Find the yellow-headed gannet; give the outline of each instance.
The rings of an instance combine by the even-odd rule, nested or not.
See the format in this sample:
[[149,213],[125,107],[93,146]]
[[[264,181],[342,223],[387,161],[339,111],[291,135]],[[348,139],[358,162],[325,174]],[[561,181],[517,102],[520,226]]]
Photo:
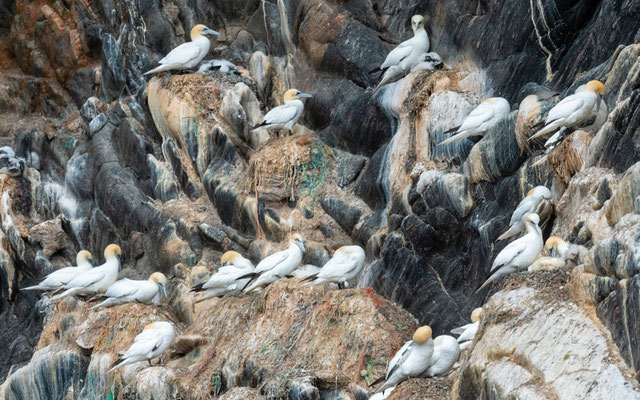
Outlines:
[[168,349],[176,335],[175,329],[170,322],[162,321],[158,321],[147,325],[141,333],[135,337],[134,342],[124,354],[110,366],[109,372],[126,365],[141,361],[147,361],[151,367],[151,360],[159,356]]
[[439,145],[444,145],[472,136],[481,136],[483,135],[510,112],[510,106],[507,100],[501,97],[493,97],[485,100],[476,107],[471,112],[464,120],[461,126],[452,129],[456,129],[455,135],[439,143]]
[[303,242],[303,237],[299,234],[292,234],[289,241],[289,247],[285,250],[273,254],[263,259],[256,267],[254,272],[240,277],[239,279],[251,278],[244,290],[242,291],[249,292],[261,286],[265,286],[277,280],[285,277],[291,274],[299,265],[301,261],[305,250]]
[[414,15],[411,20],[412,29],[414,33],[414,37],[401,43],[389,53],[381,66],[369,72],[372,73],[380,70],[384,71],[395,66],[400,67],[406,74],[412,67],[420,62],[420,56],[429,50],[429,40],[428,35],[424,27],[424,17],[420,15]]
[[518,205],[512,214],[508,230],[500,236],[499,236],[497,240],[503,240],[518,234],[525,230],[525,223],[523,219],[524,216],[530,213],[537,213],[541,211],[541,208],[547,207],[551,207],[549,202],[551,198],[551,192],[546,186],[537,186],[530,190],[527,195]]
[[577,125],[594,116],[599,112],[601,106],[602,96],[606,90],[604,86],[600,81],[594,80],[577,89],[575,94],[566,97],[553,107],[549,112],[545,121],[545,126],[535,134],[528,140],[536,139],[552,132],[562,127],[568,127]]
[[[380,392],[399,383],[412,377],[418,377],[428,369],[434,349],[434,342],[432,338],[432,329],[428,326],[422,326],[416,330],[413,336],[413,340],[409,341],[396,353],[387,366],[387,372],[384,378],[386,382],[377,390]],[[380,379],[375,382],[372,385],[382,380]]]
[[394,386],[386,389],[384,391],[373,394],[368,400],[384,400],[388,398],[391,394],[391,393],[395,388]]
[[434,338],[434,347],[429,366],[425,374],[429,377],[446,375],[450,372],[454,365],[458,360],[460,353],[460,347],[456,339],[451,336],[446,335],[442,335]]
[[589,251],[583,246],[569,243],[557,236],[550,236],[545,243],[545,247],[551,256],[560,258],[568,262],[571,262],[575,264],[581,264]]
[[231,62],[227,60],[221,59],[214,59],[208,60],[202,62],[198,68],[197,72],[202,73],[206,72],[210,70],[217,70],[222,73],[228,73],[239,74],[237,67]]
[[460,345],[461,350],[469,346],[472,342],[479,328],[480,320],[482,313],[482,308],[477,308],[472,311],[471,315],[471,319],[472,323],[456,328],[454,328],[451,332],[458,335],[457,341]]
[[77,253],[76,260],[77,266],[73,267],[68,267],[62,268],[51,273],[40,283],[37,285],[24,288],[20,290],[57,290],[62,288],[80,273],[88,270],[94,267],[92,256],[90,252],[86,250],[82,250]]
[[191,42],[186,42],[178,46],[172,50],[163,58],[159,62],[159,66],[145,73],[144,75],[171,70],[193,69],[200,64],[209,51],[210,47],[210,40],[205,35],[219,35],[219,33],[201,24],[192,27],[190,34],[191,38]]
[[422,70],[434,70],[442,67],[442,61],[439,55],[433,51],[428,53],[423,53],[415,60],[416,64],[409,66],[409,70],[405,70],[399,65],[394,65],[386,69],[381,80],[374,90],[373,94],[377,93],[381,88],[402,78],[409,73]]
[[199,302],[217,296],[221,296],[232,291],[241,289],[249,282],[249,278],[242,279],[238,280],[239,277],[254,272],[254,267],[250,260],[245,258],[235,251],[226,251],[221,258],[221,266],[210,278],[206,283],[198,284],[191,289],[192,292],[204,292],[202,296],[196,301]]
[[104,251],[105,263],[99,266],[80,273],[73,279],[69,283],[64,286],[65,291],[58,295],[51,298],[51,301],[55,301],[70,295],[83,294],[81,295],[93,294],[106,291],[108,287],[116,281],[120,266],[121,248],[115,244],[109,244]]
[[308,277],[304,280],[308,282],[304,285],[313,285],[328,282],[336,282],[340,288],[343,282],[344,283],[354,278],[361,270],[364,264],[365,258],[365,251],[359,246],[353,245],[351,246],[345,246],[341,247],[335,251],[333,257],[324,265],[319,273]]
[[509,274],[527,269],[538,257],[543,247],[542,233],[538,225],[539,221],[539,217],[536,213],[528,214],[524,217],[525,226],[527,233],[523,236],[507,245],[497,256],[491,268],[492,275],[487,280],[477,291],[479,291],[491,282],[501,277]]
[[116,282],[109,286],[105,294],[106,300],[89,309],[105,307],[134,302],[159,304],[161,299],[161,295],[167,298],[166,289],[167,279],[165,275],[159,272],[152,273],[148,280],[136,280],[124,279]]
[[296,89],[288,89],[284,95],[284,104],[276,107],[269,111],[264,117],[263,122],[253,127],[252,130],[261,129],[287,129],[290,134],[293,127],[302,115],[304,108],[304,103],[299,99],[313,97],[312,95],[300,92]]

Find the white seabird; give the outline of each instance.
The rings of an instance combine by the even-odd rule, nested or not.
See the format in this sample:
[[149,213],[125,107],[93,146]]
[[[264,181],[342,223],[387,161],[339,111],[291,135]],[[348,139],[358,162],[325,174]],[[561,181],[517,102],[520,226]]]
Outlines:
[[[416,330],[413,336],[413,340],[406,342],[400,350],[396,353],[387,366],[387,372],[384,378],[386,382],[377,390],[380,392],[399,383],[412,377],[418,377],[428,369],[434,349],[434,342],[432,338],[432,329],[428,326],[422,326]],[[373,383],[374,384],[382,380],[381,379]]]
[[344,283],[354,278],[361,270],[364,264],[365,258],[365,251],[359,246],[354,245],[350,246],[345,246],[341,247],[335,251],[333,257],[324,265],[319,273],[308,277],[304,280],[308,282],[303,286],[314,285],[327,282],[336,282],[340,288],[343,282]]
[[530,190],[527,195],[518,205],[512,214],[509,225],[509,229],[500,236],[499,236],[497,240],[503,240],[523,232],[525,228],[524,216],[530,213],[535,213],[540,212],[542,207],[551,207],[549,202],[551,198],[551,192],[546,186],[537,186]]
[[538,225],[540,217],[536,214],[527,214],[524,220],[527,234],[507,245],[497,256],[491,268],[492,275],[487,280],[477,291],[478,292],[491,282],[501,277],[509,274],[527,269],[538,257],[543,247],[542,233]]
[[199,302],[212,297],[221,296],[232,291],[241,289],[249,282],[249,278],[242,279],[238,280],[239,277],[254,272],[254,267],[250,260],[245,258],[235,251],[226,251],[221,258],[221,266],[210,278],[206,283],[198,284],[191,289],[192,292],[204,292],[203,295],[195,302]]
[[125,353],[110,366],[108,373],[116,369],[126,365],[141,361],[147,361],[151,367],[151,359],[158,357],[168,349],[176,335],[175,329],[170,322],[162,321],[158,321],[147,325],[141,333],[136,336],[133,343]]
[[210,40],[205,35],[219,35],[219,33],[201,24],[192,27],[190,34],[191,38],[191,42],[186,42],[178,46],[172,50],[163,58],[159,62],[159,66],[144,73],[144,75],[171,70],[193,69],[200,64],[209,51],[210,47]]
[[245,292],[249,292],[261,286],[265,286],[289,275],[298,267],[301,261],[305,250],[301,234],[293,234],[290,238],[288,248],[282,251],[277,252],[263,259],[256,267],[254,272],[239,277],[238,280],[250,278],[249,282],[243,290]]
[[321,270],[321,268],[317,266],[310,264],[306,264],[302,266],[293,271],[291,274],[292,277],[303,280],[307,278],[312,275],[318,274]]
[[434,70],[442,67],[442,61],[438,53],[432,52],[427,53],[423,53],[415,60],[416,64],[409,66],[410,70],[406,70],[399,65],[394,65],[386,69],[381,80],[373,91],[373,94],[377,93],[380,89],[386,85],[397,81],[405,76],[406,74],[422,70]]
[[276,107],[269,111],[264,117],[263,122],[253,127],[252,130],[261,129],[287,129],[290,134],[292,129],[301,116],[304,110],[304,103],[299,99],[313,97],[312,95],[300,92],[296,89],[288,89],[284,95],[284,104]]
[[210,60],[206,60],[201,63],[197,71],[197,72],[202,73],[206,72],[210,70],[217,70],[222,73],[229,73],[238,74],[238,68],[231,62],[227,60],[221,59],[212,59]]
[[510,112],[510,105],[507,100],[501,97],[493,97],[485,100],[476,107],[471,112],[464,120],[461,126],[457,127],[454,135],[439,143],[438,145],[445,145],[472,136],[481,136],[483,135]]
[[600,81],[592,80],[585,85],[578,88],[574,94],[566,97],[553,107],[549,112],[545,121],[545,126],[535,134],[528,139],[533,140],[555,131],[560,128],[574,126],[581,123],[597,114],[601,106],[602,96],[605,91],[605,87]]
[[461,350],[469,346],[472,342],[479,328],[480,320],[482,313],[482,308],[477,308],[472,311],[471,316],[471,323],[462,326],[451,330],[451,333],[459,335],[457,339]]
[[571,262],[575,264],[581,264],[587,255],[588,251],[586,247],[579,245],[569,243],[557,236],[550,236],[545,243],[545,247],[552,257],[558,257],[568,262]]
[[450,372],[454,365],[458,360],[461,350],[457,340],[451,336],[447,335],[442,335],[434,338],[434,347],[429,366],[425,374],[429,377],[446,375]]
[[167,298],[166,289],[167,279],[165,275],[159,272],[152,273],[148,280],[136,280],[124,279],[116,282],[109,286],[104,296],[108,298],[97,305],[90,308],[90,310],[102,307],[108,307],[121,304],[136,302],[145,303],[160,304],[161,295]]
[[86,250],[82,250],[77,253],[76,260],[77,267],[68,267],[62,268],[51,273],[39,284],[21,289],[22,290],[57,290],[62,288],[80,273],[88,270],[94,267],[92,256],[90,252]]
[[383,71],[395,66],[400,67],[406,74],[412,67],[420,62],[420,56],[428,51],[430,46],[428,35],[424,27],[424,17],[420,15],[414,15],[411,20],[412,29],[414,33],[414,37],[401,43],[388,54],[384,62],[380,67],[369,72],[372,73],[380,70]]
[[118,245],[110,244],[104,250],[105,263],[99,266],[80,273],[73,279],[69,283],[64,286],[65,291],[58,295],[51,298],[51,301],[55,301],[67,296],[79,294],[84,295],[89,294],[93,294],[106,291],[108,287],[116,281],[120,266],[121,249]]

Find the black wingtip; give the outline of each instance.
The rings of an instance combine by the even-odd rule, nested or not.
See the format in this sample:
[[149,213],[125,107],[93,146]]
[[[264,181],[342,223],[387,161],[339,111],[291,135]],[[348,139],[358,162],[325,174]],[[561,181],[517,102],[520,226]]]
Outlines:
[[379,383],[384,381],[385,380],[385,376],[381,376],[370,384],[367,386],[371,387]]
[[202,288],[203,288],[204,283],[201,283],[194,286],[190,289],[190,292],[199,292],[203,290]]
[[317,279],[318,273],[317,273],[309,276],[302,280],[302,282],[309,282],[313,281]]
[[124,360],[123,358],[118,358],[115,362],[110,365],[108,369],[109,370],[113,368]]

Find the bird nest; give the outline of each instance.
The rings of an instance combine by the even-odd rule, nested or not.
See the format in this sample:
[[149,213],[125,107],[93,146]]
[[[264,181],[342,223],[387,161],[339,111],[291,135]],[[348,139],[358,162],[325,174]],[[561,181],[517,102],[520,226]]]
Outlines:
[[334,156],[331,148],[314,138],[307,136],[274,139],[259,150],[250,160],[253,190],[261,199],[279,201],[285,199],[292,201],[311,196],[313,202],[320,192],[328,176],[333,163]]

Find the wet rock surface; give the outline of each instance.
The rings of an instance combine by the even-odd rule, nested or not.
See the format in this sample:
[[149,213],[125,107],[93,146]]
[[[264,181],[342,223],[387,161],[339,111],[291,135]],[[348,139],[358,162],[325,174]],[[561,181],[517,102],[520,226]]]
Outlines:
[[[385,363],[417,324],[430,324],[436,336],[468,322],[470,311],[488,301],[481,336],[461,360],[459,369],[443,379],[413,379],[398,386],[390,398],[573,398],[636,398],[640,345],[638,194],[640,71],[636,2],[624,0],[594,2],[494,3],[390,1],[166,2],[17,2],[0,3],[0,170],[2,231],[0,235],[0,348],[0,394],[7,398],[135,398],[277,398],[362,399],[371,392],[364,382],[383,373]],[[282,247],[289,232],[300,232],[307,241],[304,262],[321,265],[342,245],[358,243],[367,249],[366,267],[355,283],[372,289],[329,290],[326,286],[302,289],[296,280],[286,279],[257,294],[213,299],[195,306],[188,287],[207,279],[225,250],[238,251],[255,262]],[[87,248],[102,263],[102,249],[112,241],[123,247],[122,277],[145,278],[155,270],[170,275],[170,302],[160,308],[135,304],[89,314],[81,300],[51,305],[46,294],[19,291],[52,271],[73,264],[76,251]],[[543,228],[544,236],[557,235],[585,247],[586,255],[575,270],[504,279],[477,294],[495,255],[509,243],[494,241],[506,229],[513,209],[532,187],[549,186],[556,212]],[[540,164],[541,144],[527,141],[560,98],[593,78],[605,83],[609,117],[598,131],[576,130]],[[447,69],[413,72],[373,97],[370,89],[379,78],[371,72],[393,46],[412,35],[408,20],[414,14],[426,15],[432,50],[441,54]],[[240,67],[240,76],[215,72],[141,76],[172,48],[188,39],[189,29],[198,22],[220,31],[207,58],[228,58]],[[153,368],[127,367],[113,381],[105,372],[118,351],[124,350],[145,323],[166,318],[179,325],[180,340]],[[512,113],[484,135],[445,146],[438,145],[483,98],[503,95],[512,105]],[[276,138],[275,132],[251,129],[291,86],[314,94],[292,136]]]

